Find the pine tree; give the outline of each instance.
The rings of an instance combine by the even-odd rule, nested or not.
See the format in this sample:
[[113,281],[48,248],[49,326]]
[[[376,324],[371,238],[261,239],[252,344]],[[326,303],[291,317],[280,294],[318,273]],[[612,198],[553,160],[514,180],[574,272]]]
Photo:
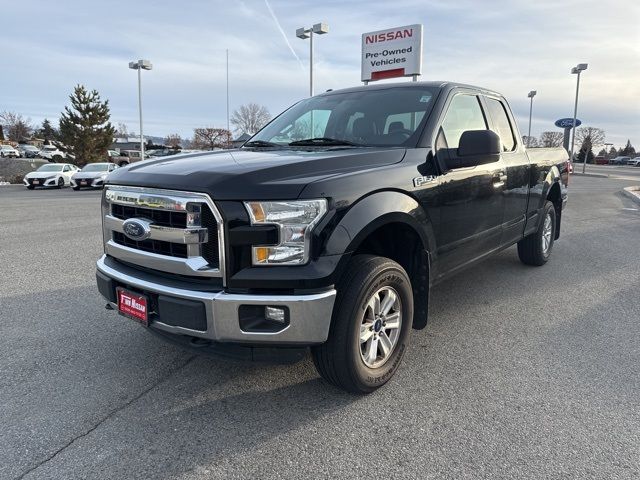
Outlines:
[[628,140],[625,147],[619,151],[619,155],[624,156],[632,156],[636,153],[635,149],[630,142],[630,140]]
[[74,89],[74,93],[70,96],[71,108],[67,106],[60,119],[60,137],[63,143],[68,146],[76,157],[76,163],[80,166],[90,163],[103,160],[109,147],[113,141],[115,130],[109,121],[110,117],[108,100],[102,101],[96,89],[89,92],[83,85],[77,85]]
[[583,163],[584,161],[586,151],[587,153],[587,163],[593,163],[594,161],[594,154],[590,146],[588,146],[588,150],[587,150],[587,146],[583,146],[578,153],[577,158],[577,163]]
[[58,133],[56,129],[54,129],[49,120],[45,118],[40,129],[37,134],[42,137],[46,141],[57,140],[58,136]]

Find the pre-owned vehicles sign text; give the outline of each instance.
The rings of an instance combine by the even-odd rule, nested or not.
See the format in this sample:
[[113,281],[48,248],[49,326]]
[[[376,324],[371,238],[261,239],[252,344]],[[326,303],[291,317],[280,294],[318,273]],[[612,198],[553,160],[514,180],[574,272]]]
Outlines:
[[362,34],[362,81],[369,81],[397,77],[417,75],[421,74],[422,44],[422,25],[417,24]]

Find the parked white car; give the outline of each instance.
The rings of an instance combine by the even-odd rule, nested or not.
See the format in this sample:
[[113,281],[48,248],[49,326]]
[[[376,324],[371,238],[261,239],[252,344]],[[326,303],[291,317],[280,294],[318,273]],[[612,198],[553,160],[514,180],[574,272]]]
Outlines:
[[25,175],[23,182],[28,189],[33,189],[36,187],[53,187],[62,188],[71,184],[71,177],[79,170],[76,166],[71,164],[63,163],[61,164],[45,164],[36,170]]
[[9,157],[18,158],[20,155],[18,151],[10,145],[0,145],[0,157]]
[[627,165],[638,167],[640,167],[640,157],[635,157],[627,162]]
[[76,172],[71,178],[71,187],[76,191],[82,188],[103,188],[105,180],[108,174],[116,168],[119,168],[115,164],[107,162],[102,163],[91,163]]
[[63,161],[66,157],[65,152],[61,151],[57,146],[53,145],[44,145],[40,152],[41,157],[50,161],[57,162]]

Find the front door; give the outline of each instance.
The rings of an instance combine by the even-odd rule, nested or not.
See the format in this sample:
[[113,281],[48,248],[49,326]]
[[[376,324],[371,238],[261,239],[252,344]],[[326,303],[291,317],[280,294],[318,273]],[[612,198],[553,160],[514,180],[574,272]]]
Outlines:
[[[475,166],[448,170],[438,178],[439,184],[436,205],[424,205],[428,209],[438,208],[437,214],[430,217],[440,219],[434,227],[437,245],[437,277],[441,277],[456,270],[498,248],[500,244],[504,206],[502,192],[505,174],[503,160]],[[488,123],[479,98],[474,93],[456,92],[450,102],[436,139],[436,156],[445,154],[446,150],[458,148],[461,135],[464,131],[488,129]]]

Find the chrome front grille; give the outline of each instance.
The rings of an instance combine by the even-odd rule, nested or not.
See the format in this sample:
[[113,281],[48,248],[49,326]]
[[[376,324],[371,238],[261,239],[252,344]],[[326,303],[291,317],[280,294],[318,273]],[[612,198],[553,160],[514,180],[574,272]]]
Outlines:
[[[196,276],[223,277],[224,262],[223,253],[223,239],[224,233],[222,219],[215,205],[206,194],[136,187],[108,186],[105,191],[103,199],[103,229],[106,254],[122,260],[148,268],[181,275]],[[135,224],[133,233],[130,224]]]

